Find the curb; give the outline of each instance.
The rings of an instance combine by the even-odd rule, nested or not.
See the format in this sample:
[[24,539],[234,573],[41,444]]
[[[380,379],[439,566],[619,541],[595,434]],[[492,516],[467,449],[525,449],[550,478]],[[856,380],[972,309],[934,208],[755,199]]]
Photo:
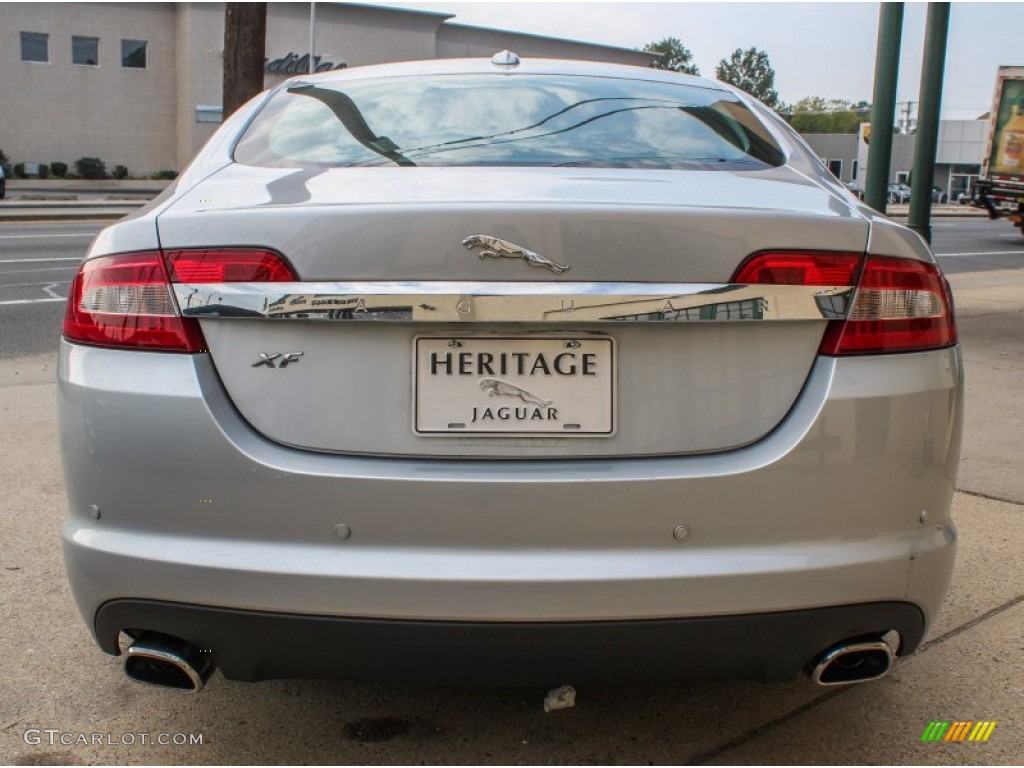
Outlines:
[[32,209],[38,210],[42,209],[65,210],[73,213],[76,209],[96,209],[115,208],[120,209],[141,207],[149,203],[149,199],[143,200],[90,201],[65,201],[35,200],[20,202],[8,202],[0,203],[0,217],[7,210]]
[[128,215],[132,212],[116,211],[95,211],[81,213],[69,212],[15,214],[10,216],[0,216],[0,224],[7,223],[16,223],[58,221],[116,221]]

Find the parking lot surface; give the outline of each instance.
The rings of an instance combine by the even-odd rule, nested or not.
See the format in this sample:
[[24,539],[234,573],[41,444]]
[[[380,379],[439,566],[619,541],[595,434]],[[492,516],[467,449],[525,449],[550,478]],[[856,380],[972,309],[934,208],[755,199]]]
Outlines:
[[[452,688],[290,681],[243,684],[214,677],[205,691],[193,696],[144,687],[125,678],[118,661],[99,653],[75,609],[64,576],[58,536],[65,506],[53,409],[55,352],[66,289],[78,258],[99,226],[76,224],[0,225],[0,457],[0,490],[7,510],[0,558],[0,764],[446,763],[457,764],[673,763],[1014,764],[1024,751],[1024,469],[1024,239],[1006,223],[969,219],[936,221],[935,248],[954,285],[967,370],[967,421],[963,458],[954,512],[961,536],[957,567],[944,609],[921,650],[876,683],[839,689],[819,689],[803,678],[785,684],[711,683],[578,687],[575,707],[545,714],[541,689]],[[996,721],[988,742],[922,742],[921,736],[931,721]]]

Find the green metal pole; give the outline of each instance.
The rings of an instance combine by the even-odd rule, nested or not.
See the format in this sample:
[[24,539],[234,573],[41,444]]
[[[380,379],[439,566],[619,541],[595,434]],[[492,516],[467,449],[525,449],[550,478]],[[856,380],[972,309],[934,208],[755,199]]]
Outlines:
[[938,139],[940,110],[950,9],[949,2],[929,3],[928,9],[919,100],[919,112],[911,186],[911,196],[908,226],[931,243],[931,228],[930,224],[934,170]]
[[867,175],[865,185],[865,203],[882,213],[886,213],[887,191],[891,159],[892,137],[895,114],[897,80],[904,9],[904,3],[881,2],[880,6],[873,97],[871,115],[871,131],[868,153]]

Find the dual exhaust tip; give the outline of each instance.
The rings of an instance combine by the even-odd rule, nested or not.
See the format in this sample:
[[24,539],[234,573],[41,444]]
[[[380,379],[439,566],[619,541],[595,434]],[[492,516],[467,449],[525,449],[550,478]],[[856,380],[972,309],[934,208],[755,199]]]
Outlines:
[[127,649],[125,659],[125,672],[131,679],[148,684],[195,693],[203,688],[215,669],[211,654],[203,651],[186,641],[166,635],[146,632],[140,635]]
[[[125,672],[130,678],[147,684],[190,692],[198,692],[203,688],[215,669],[212,656],[184,640],[158,633],[143,633],[126,649]],[[879,679],[889,672],[895,660],[893,651],[889,644],[880,639],[858,639],[837,644],[824,652],[810,671],[811,681],[822,686],[845,685]]]

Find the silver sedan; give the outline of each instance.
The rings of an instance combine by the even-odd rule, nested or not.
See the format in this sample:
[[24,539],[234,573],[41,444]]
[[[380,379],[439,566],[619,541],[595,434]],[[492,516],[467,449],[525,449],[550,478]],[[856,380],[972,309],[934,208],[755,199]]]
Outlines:
[[801,139],[769,109],[729,85],[656,70],[564,61],[524,60],[507,53],[488,59],[385,65],[293,78],[252,101],[227,120],[170,190],[139,215],[106,228],[92,244],[69,297],[59,364],[59,417],[70,514],[62,532],[68,573],[80,611],[104,652],[124,657],[127,674],[145,682],[198,691],[216,667],[233,680],[298,677],[559,684],[595,679],[742,678],[785,680],[806,671],[823,686],[875,679],[918,646],[941,604],[953,565],[957,534],[950,513],[962,431],[962,366],[949,288],[925,242],[864,206],[824,169]]

